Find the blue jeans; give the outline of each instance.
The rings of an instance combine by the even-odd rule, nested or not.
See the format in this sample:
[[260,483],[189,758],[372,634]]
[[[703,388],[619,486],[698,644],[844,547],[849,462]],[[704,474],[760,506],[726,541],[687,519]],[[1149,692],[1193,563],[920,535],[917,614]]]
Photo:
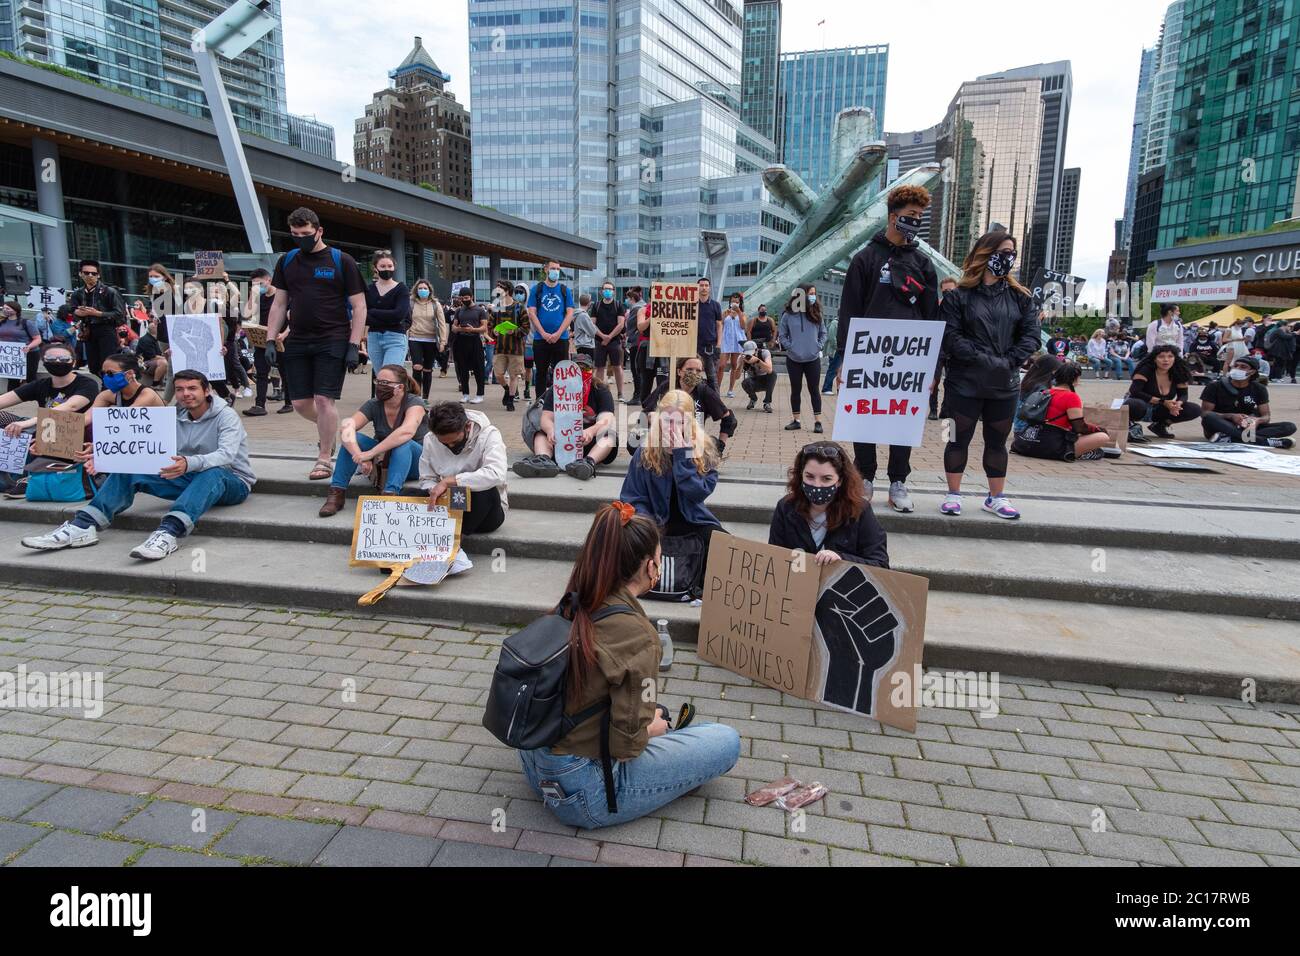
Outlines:
[[1126,373],[1127,377],[1131,379],[1137,363],[1131,358],[1126,357],[1112,356],[1111,361],[1118,377],[1122,373]]
[[188,533],[192,531],[199,518],[215,505],[230,506],[240,504],[248,497],[250,490],[230,469],[212,468],[200,472],[186,473],[177,478],[167,479],[153,475],[111,474],[90,502],[80,509],[91,517],[100,530],[107,528],[115,517],[131,505],[136,494],[141,492],[166,500],[174,501],[177,505],[167,515],[180,521]]
[[562,823],[584,829],[603,827],[636,820],[711,780],[728,772],[739,758],[740,742],[738,733],[726,724],[699,724],[651,738],[642,754],[631,760],[614,762],[613,771],[618,812],[608,813],[601,761],[572,755],[555,755],[547,748],[519,752],[527,781],[540,796],[540,782],[553,780],[565,796],[561,799],[543,798],[544,803]]
[[386,364],[404,365],[407,357],[408,347],[407,336],[401,332],[372,332],[367,332],[367,349],[369,358],[375,373]]
[[822,386],[822,391],[826,392],[830,391],[834,388],[835,378],[842,361],[842,352],[838,351],[828,361],[827,371]]
[[485,343],[484,347],[485,365],[484,377],[485,381],[490,381],[495,384],[493,367],[494,363],[495,345]]
[[[413,440],[391,449],[388,455],[388,468],[384,489],[385,494],[399,494],[405,482],[419,477],[419,463],[422,446]],[[334,488],[346,488],[358,468],[346,448],[341,448],[336,459],[335,470],[329,485]],[[378,444],[377,440],[366,435],[358,433],[356,439],[358,446],[364,451],[368,451]]]
[[1115,370],[1115,360],[1111,358],[1100,359],[1095,357],[1089,357],[1088,361],[1091,367],[1099,373]]

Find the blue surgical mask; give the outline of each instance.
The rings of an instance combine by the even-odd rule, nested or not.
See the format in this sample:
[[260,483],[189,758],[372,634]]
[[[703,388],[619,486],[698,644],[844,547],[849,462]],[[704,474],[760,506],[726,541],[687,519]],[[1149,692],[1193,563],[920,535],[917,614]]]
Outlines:
[[106,374],[102,377],[103,385],[115,393],[121,392],[127,386],[128,382],[125,373],[119,372]]
[[426,299],[429,298],[430,293],[428,289],[422,288],[417,291],[417,296],[422,299]]
[[614,294],[613,290],[609,289],[602,289],[602,298],[606,301],[612,301]]
[[154,288],[158,288],[164,286],[164,279],[156,276],[149,276],[148,281],[149,285]]
[[814,294],[810,294],[806,297],[809,304],[816,304],[817,300],[817,296]]
[[560,273],[559,270],[549,270],[547,274],[549,281],[554,282],[558,281],[560,277]]
[[515,303],[522,303],[527,299],[526,295],[520,294],[516,294],[512,296]]

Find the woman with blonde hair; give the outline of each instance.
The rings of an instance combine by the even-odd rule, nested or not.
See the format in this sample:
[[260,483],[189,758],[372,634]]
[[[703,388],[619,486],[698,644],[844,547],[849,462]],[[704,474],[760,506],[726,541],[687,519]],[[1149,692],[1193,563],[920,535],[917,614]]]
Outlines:
[[646,439],[632,456],[619,498],[633,507],[637,513],[652,518],[665,537],[696,536],[702,540],[705,555],[712,531],[723,526],[704,503],[717,485],[720,457],[715,442],[698,423],[695,413],[695,399],[682,389],[666,392],[657,405]]

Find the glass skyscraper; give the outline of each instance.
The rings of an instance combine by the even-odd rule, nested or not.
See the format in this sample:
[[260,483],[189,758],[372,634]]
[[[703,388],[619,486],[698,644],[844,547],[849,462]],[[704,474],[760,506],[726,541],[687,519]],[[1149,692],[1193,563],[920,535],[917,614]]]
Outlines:
[[1165,248],[1185,239],[1263,229],[1292,214],[1297,178],[1296,158],[1300,150],[1300,101],[1296,101],[1296,78],[1300,65],[1300,4],[1293,2],[1245,3],[1222,0],[1185,0],[1177,77],[1172,102],[1158,245]]
[[1180,51],[1183,39],[1185,0],[1175,0],[1166,10],[1157,47],[1151,89],[1143,160],[1139,175],[1165,163],[1169,137],[1171,113],[1175,91],[1178,84]]
[[[596,280],[609,276],[621,288],[663,277],[697,277],[705,266],[700,229],[725,228],[732,246],[730,276],[755,275],[790,230],[761,183],[761,169],[775,161],[774,144],[740,122],[742,15],[739,0],[469,0],[474,200],[508,213],[579,234],[600,244]],[[504,264],[507,277],[534,279],[537,266]]]
[[[63,67],[104,85],[175,110],[206,117],[207,105],[190,48],[192,32],[223,13],[229,4],[210,0],[0,0],[0,48],[17,56]],[[286,104],[282,27],[278,26],[234,61],[220,59],[223,78],[236,122],[241,129],[280,142],[288,142],[289,133]],[[271,0],[271,12],[279,16],[280,0]]]
[[838,170],[833,169],[832,135],[837,114],[847,107],[862,106],[873,109],[878,130],[886,129],[884,113],[888,59],[888,44],[781,54],[780,62],[780,130],[779,149],[782,163],[801,176],[814,191],[820,191],[831,182]]
[[1145,48],[1141,54],[1138,85],[1136,97],[1124,207],[1123,225],[1120,245],[1116,247],[1127,250],[1131,245],[1137,181],[1145,169],[1144,165],[1151,100],[1151,91],[1157,56],[1157,47]]
[[742,84],[741,91],[741,120],[770,140],[777,140],[778,102],[778,88],[781,24],[781,0],[745,0],[744,7]]

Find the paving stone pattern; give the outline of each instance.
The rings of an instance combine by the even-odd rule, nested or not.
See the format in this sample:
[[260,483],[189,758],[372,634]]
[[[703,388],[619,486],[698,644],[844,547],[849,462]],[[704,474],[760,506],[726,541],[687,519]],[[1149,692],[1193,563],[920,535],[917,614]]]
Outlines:
[[[557,822],[528,788],[515,755],[480,727],[481,709],[503,631],[496,627],[384,617],[382,607],[349,614],[0,589],[0,671],[103,671],[105,703],[97,720],[75,711],[0,710],[0,862],[10,865],[719,865],[1295,865],[1300,862],[1300,707],[1001,677],[1001,716],[985,718],[970,710],[921,709],[915,735],[790,698],[704,663],[683,648],[659,691],[672,710],[685,700],[741,732],[741,759],[731,773],[639,821],[599,831],[578,831]],[[777,808],[744,805],[743,794],[788,773],[830,788],[800,823]]]

